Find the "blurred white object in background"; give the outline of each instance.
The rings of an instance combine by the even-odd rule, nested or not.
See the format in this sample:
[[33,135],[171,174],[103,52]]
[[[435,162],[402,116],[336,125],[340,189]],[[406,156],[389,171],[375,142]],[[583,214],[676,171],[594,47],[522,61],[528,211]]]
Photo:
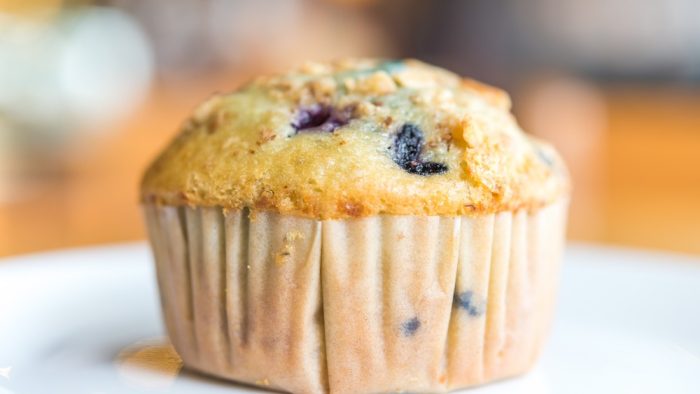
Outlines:
[[[118,119],[128,114],[139,106],[148,92],[153,72],[153,61],[148,41],[138,25],[127,14],[112,8],[88,8],[67,19],[65,23],[69,26],[59,60],[59,85],[67,100],[67,104],[76,116],[86,122],[107,122]],[[99,126],[90,129],[100,130]]]
[[142,30],[127,13],[111,8],[95,7],[83,7],[61,11],[52,18],[35,19],[13,14],[0,14],[0,121],[0,187],[7,192],[2,195],[18,194],[24,185],[10,185],[12,179],[26,181],[46,173],[61,174],[61,155],[65,154],[71,143],[83,133],[92,132],[101,133],[116,129],[113,124],[128,115],[139,106],[148,94],[154,71],[154,64],[151,46]]
[[[49,26],[42,25],[30,20],[24,20],[8,15],[0,14],[0,110],[6,123],[5,133],[19,133],[20,129],[37,127],[42,131],[40,125],[52,125],[61,116],[61,97],[56,85],[56,61],[62,42],[57,34],[53,34]],[[8,137],[17,140],[26,136],[16,134]],[[40,135],[41,139],[50,136]]]
[[[115,9],[95,7],[88,7],[65,12],[49,24],[0,14],[0,112],[16,126],[16,132],[33,133],[40,137],[56,137],[79,130],[100,130],[104,128],[93,127],[95,122],[110,122],[118,119],[133,110],[147,94],[153,74],[153,61],[149,43],[140,28],[127,14]],[[24,140],[32,136],[19,136]]]

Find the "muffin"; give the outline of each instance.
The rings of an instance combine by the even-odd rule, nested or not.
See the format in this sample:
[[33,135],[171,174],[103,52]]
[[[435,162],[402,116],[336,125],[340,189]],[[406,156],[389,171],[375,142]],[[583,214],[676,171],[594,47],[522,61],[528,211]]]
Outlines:
[[233,93],[214,96],[196,109],[175,139],[150,166],[142,180],[141,195],[154,256],[165,323],[172,343],[189,369],[248,384],[297,393],[443,392],[518,375],[528,370],[536,360],[550,325],[569,196],[568,174],[561,159],[550,146],[524,134],[510,113],[510,99],[503,91],[415,60],[389,61],[356,59],[325,63],[310,63],[284,74],[257,78]]

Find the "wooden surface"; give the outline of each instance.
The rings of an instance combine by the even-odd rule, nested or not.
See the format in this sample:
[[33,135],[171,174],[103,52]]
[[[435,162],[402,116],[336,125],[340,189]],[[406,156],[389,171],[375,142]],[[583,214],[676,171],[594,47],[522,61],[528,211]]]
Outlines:
[[[570,235],[574,239],[700,254],[700,109],[700,92],[648,87],[620,87],[601,90],[605,109],[605,129],[594,141],[594,153],[582,157],[572,154],[571,165],[578,177],[595,181],[582,180],[575,190]],[[71,147],[50,174],[16,181],[4,186],[17,191],[10,200],[0,202],[0,256],[51,249],[144,239],[137,194],[139,177],[146,164],[173,135],[180,122],[196,103],[207,96],[206,86],[188,90],[186,86],[171,90],[156,89],[143,108],[123,123],[111,126],[101,136],[85,137]],[[236,86],[233,81],[224,81],[219,87]],[[185,97],[175,92],[188,91]],[[569,141],[574,148],[578,141]]]

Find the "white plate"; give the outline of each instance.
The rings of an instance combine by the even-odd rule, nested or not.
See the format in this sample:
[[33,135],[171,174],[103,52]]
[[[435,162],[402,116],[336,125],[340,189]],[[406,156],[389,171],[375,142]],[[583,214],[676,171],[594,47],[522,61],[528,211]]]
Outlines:
[[[211,379],[180,370],[176,357],[165,345],[150,255],[143,243],[34,255],[0,261],[0,394],[20,393],[251,393],[257,390]],[[688,257],[577,245],[568,247],[556,323],[544,355],[535,370],[523,377],[467,391],[471,394],[523,393],[700,393],[700,260]]]

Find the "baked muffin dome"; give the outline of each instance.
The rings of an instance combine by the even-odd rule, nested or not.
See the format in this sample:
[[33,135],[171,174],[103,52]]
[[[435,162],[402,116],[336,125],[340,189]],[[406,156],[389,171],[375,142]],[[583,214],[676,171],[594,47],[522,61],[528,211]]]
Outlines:
[[509,97],[502,91],[419,61],[344,60],[330,63],[309,63],[290,73],[258,78],[232,93],[214,96],[195,110],[179,135],[146,172],[142,185],[142,198],[146,201],[169,205],[217,206],[233,210],[245,207],[319,219],[338,219],[382,214],[399,215],[457,215],[537,208],[568,194],[568,177],[562,161],[550,146],[524,134],[511,114]]
[[569,187],[565,167],[551,148],[524,135],[509,112],[509,98],[503,92],[416,61],[351,60],[327,64],[310,64],[287,74],[257,79],[233,93],[214,97],[197,109],[176,139],[147,171],[142,186],[144,212],[155,261],[164,320],[171,341],[187,368],[231,380],[292,393],[346,394],[401,392],[442,392],[515,376],[530,369],[540,353],[551,321],[558,268],[564,240]]

